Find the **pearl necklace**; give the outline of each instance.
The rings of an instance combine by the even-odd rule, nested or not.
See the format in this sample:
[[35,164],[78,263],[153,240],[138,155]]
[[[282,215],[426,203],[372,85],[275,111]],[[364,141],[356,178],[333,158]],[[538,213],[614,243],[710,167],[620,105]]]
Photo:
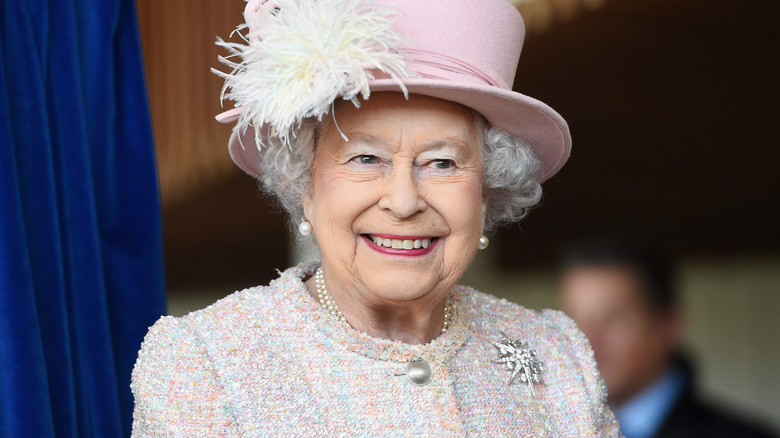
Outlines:
[[[327,290],[322,267],[317,269],[315,276],[315,285],[318,298],[322,306],[325,307],[328,312],[339,320],[346,324],[349,324],[335,302],[331,297]],[[444,316],[441,333],[443,333],[451,327],[454,307],[450,296],[448,295],[444,310]]]
[[318,298],[322,306],[332,315],[344,323],[348,324],[345,318],[333,299],[332,299],[327,290],[324,278],[323,270],[320,266],[315,273],[315,284]]

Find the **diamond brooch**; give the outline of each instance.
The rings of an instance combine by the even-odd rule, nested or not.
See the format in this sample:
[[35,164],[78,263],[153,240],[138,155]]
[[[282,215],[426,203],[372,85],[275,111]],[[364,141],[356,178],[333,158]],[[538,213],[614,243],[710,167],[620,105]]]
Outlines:
[[522,383],[526,383],[531,392],[532,396],[535,396],[533,385],[542,383],[542,374],[543,364],[536,359],[536,351],[530,348],[527,342],[519,340],[512,340],[506,335],[502,333],[502,339],[498,342],[491,342],[498,350],[499,358],[493,361],[496,363],[504,363],[508,369],[512,374],[507,384],[510,386],[516,377]]

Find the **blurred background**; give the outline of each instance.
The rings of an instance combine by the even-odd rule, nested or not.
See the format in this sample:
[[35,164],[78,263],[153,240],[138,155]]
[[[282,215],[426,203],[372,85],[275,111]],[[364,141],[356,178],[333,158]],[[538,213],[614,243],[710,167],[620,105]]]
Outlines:
[[[546,184],[544,202],[519,225],[494,234],[489,248],[479,254],[463,282],[532,308],[556,307],[555,256],[561,246],[574,239],[609,232],[633,233],[658,243],[679,259],[679,284],[687,319],[686,342],[698,365],[703,393],[713,402],[780,429],[780,230],[780,142],[776,139],[780,70],[780,4],[775,0],[528,0],[517,3],[527,22],[528,33],[514,88],[548,103],[568,120],[574,141],[572,157],[561,173]],[[226,150],[230,127],[219,125],[212,117],[221,111],[219,96],[222,81],[208,70],[219,66],[216,36],[227,37],[242,20],[243,1],[187,0],[137,0],[157,151],[163,207],[166,270],[169,312],[178,316],[207,305],[235,290],[266,283],[294,262],[285,220],[278,207],[260,195],[255,182],[232,164]]]

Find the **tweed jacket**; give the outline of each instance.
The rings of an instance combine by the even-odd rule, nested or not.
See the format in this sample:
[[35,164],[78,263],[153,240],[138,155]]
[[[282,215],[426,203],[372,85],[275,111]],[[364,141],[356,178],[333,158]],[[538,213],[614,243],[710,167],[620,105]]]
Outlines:
[[[374,338],[337,320],[308,295],[302,280],[312,274],[312,268],[301,266],[286,270],[268,286],[248,289],[231,295],[207,308],[181,318],[163,317],[148,331],[131,378],[135,402],[133,433],[135,437],[180,436],[305,436],[438,437],[479,436],[619,437],[618,423],[606,403],[606,389],[596,367],[588,341],[571,320],[558,311],[533,311],[463,286],[456,286],[452,299],[456,309],[450,329],[426,345],[414,345]],[[516,379],[509,385],[512,373],[505,364],[496,362],[499,351],[494,344],[504,337],[526,341],[543,364],[541,383],[529,385]],[[415,357],[428,361],[433,371],[432,381],[423,387],[413,384],[405,375],[406,365]]]

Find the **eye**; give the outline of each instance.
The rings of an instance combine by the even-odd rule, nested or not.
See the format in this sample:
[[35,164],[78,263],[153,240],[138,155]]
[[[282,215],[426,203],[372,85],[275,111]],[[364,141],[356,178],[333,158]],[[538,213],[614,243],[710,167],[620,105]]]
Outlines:
[[431,164],[434,168],[439,169],[449,169],[453,167],[454,167],[454,163],[452,160],[446,159],[436,159],[431,162]]
[[361,155],[354,157],[352,160],[357,163],[362,164],[376,164],[377,162],[377,157],[373,155]]

